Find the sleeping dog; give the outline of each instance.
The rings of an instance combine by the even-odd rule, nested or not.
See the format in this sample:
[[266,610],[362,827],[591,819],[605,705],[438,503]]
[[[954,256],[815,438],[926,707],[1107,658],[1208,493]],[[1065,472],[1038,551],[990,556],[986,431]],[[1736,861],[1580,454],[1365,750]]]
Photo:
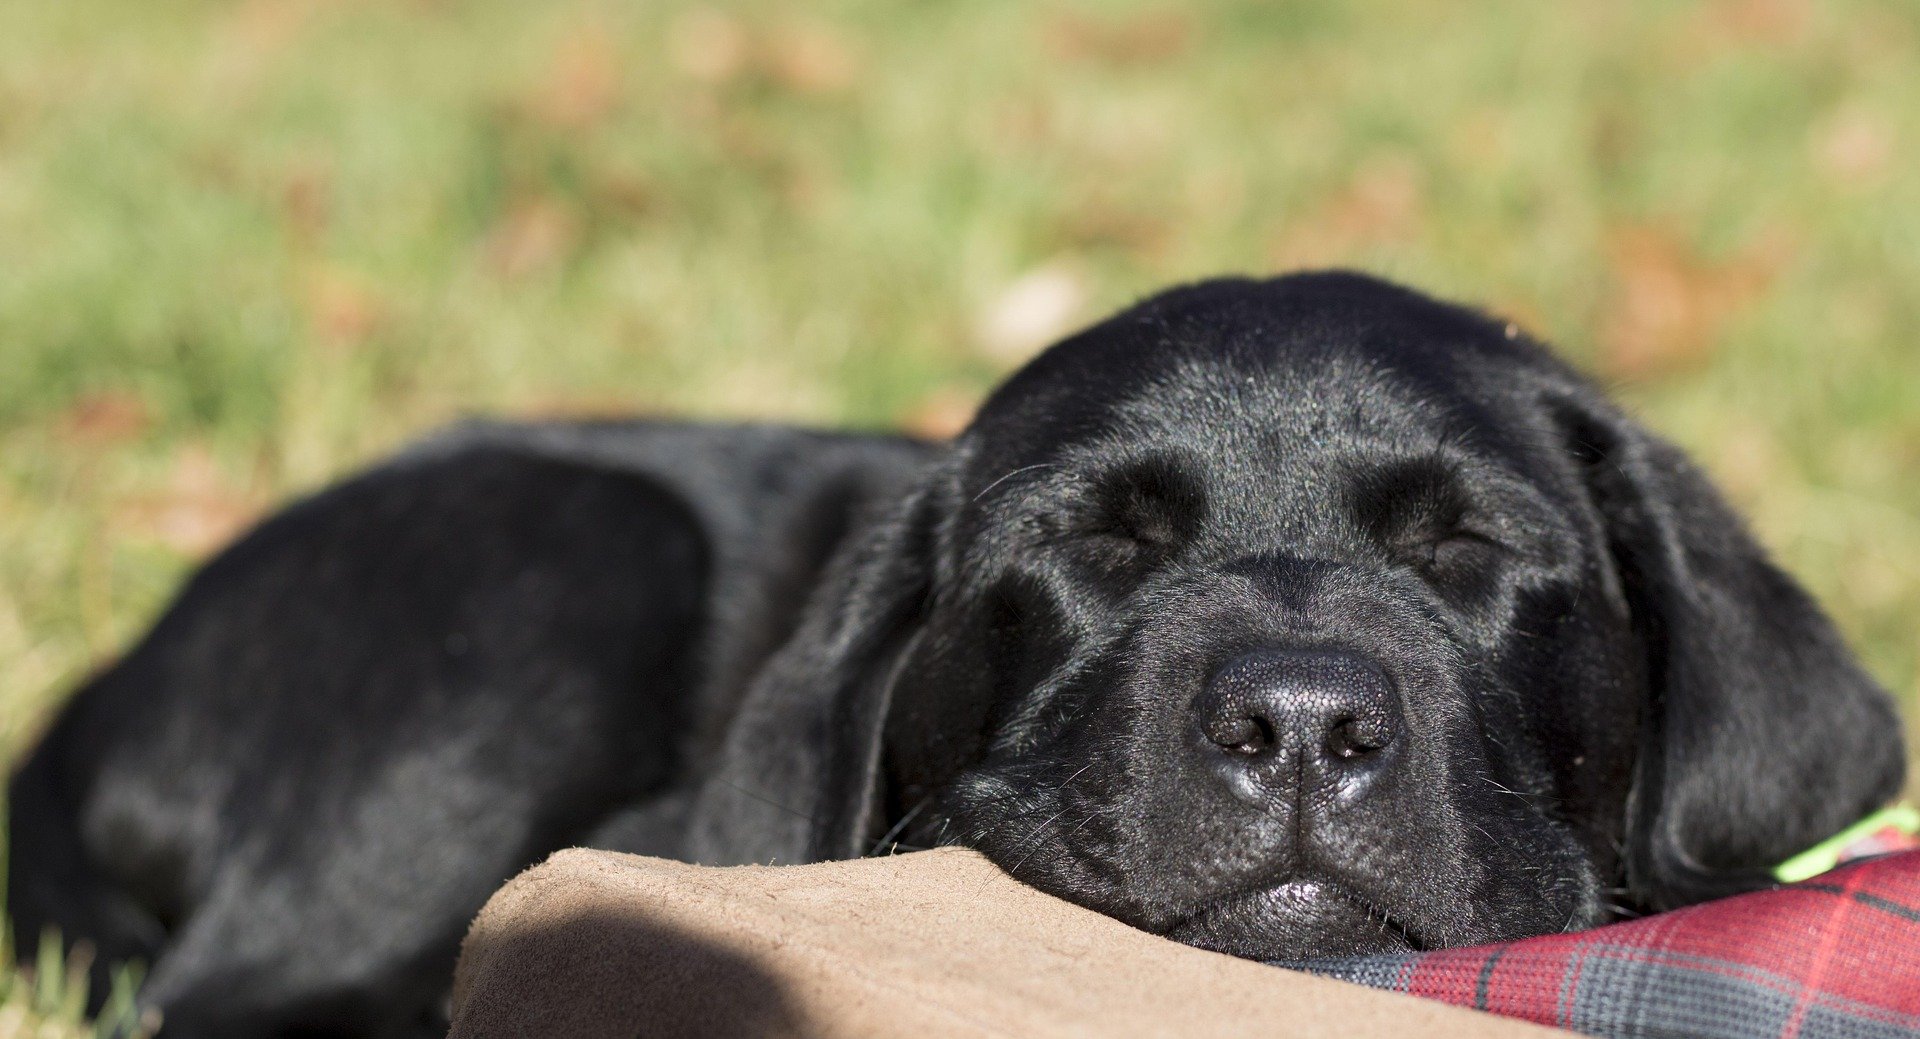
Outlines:
[[1052,348],[1002,385],[954,442],[646,422],[467,426],[442,435],[271,518],[200,571],[141,643],[79,692],[13,782],[9,907],[28,955],[45,927],[150,967],[141,998],[166,1014],[165,1035],[400,1035],[433,1031],[463,928],[495,885],[556,848],[582,844],[713,863],[808,862],[943,844],[975,846],[1020,880],[1155,933],[1240,956],[1287,958],[1469,944],[1583,927],[1766,884],[1770,865],[1828,836],[1897,792],[1905,761],[1894,710],[1802,588],[1772,565],[1699,471],[1514,327],[1360,275],[1204,282],[1156,296]]

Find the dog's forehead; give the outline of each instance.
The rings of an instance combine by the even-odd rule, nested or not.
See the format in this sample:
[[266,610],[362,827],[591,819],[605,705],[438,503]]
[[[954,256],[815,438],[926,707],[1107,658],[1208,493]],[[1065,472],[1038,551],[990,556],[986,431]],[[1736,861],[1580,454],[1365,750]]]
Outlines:
[[1484,359],[1468,351],[1449,352],[1423,343],[1401,351],[1393,341],[1361,343],[1277,337],[1271,342],[1138,344],[1126,353],[1125,378],[1086,377],[1086,371],[1064,365],[1028,380],[1020,396],[983,416],[975,431],[988,467],[1058,463],[1080,470],[1160,455],[1216,468],[1311,473],[1334,456],[1388,460],[1461,452],[1497,455],[1513,450],[1518,408],[1493,406],[1485,389],[1489,378]]
[[1323,272],[1262,281],[1222,279],[1164,293],[1056,345],[1011,378],[984,404],[974,430],[988,453],[1006,459],[1091,440],[1213,438],[1219,449],[1238,449],[1331,436],[1394,440],[1412,436],[1455,436],[1498,424],[1527,409],[1514,407],[1511,391],[1551,361],[1536,345],[1486,316],[1361,275]]
[[1177,357],[1137,390],[1105,402],[1111,422],[1098,439],[1103,449],[1123,448],[1126,443],[1190,447],[1210,456],[1229,458],[1298,453],[1316,446],[1368,444],[1421,451],[1462,434],[1473,424],[1471,400],[1452,386],[1408,379],[1405,372],[1373,355],[1334,351],[1275,351],[1260,365],[1228,358]]

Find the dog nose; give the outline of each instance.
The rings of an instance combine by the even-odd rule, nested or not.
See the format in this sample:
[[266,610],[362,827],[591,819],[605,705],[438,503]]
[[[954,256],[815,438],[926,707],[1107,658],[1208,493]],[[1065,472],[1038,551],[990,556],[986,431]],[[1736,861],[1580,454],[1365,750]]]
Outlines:
[[1234,658],[1216,671],[1194,703],[1200,728],[1211,748],[1252,765],[1280,756],[1297,756],[1300,768],[1315,764],[1357,766],[1379,756],[1397,737],[1401,722],[1391,682],[1375,663],[1345,651],[1261,649]]

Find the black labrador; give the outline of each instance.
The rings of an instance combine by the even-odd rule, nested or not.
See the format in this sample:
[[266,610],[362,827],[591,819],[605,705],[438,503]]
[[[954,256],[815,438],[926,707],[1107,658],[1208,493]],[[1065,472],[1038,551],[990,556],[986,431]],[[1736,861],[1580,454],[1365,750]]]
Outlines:
[[1262,959],[1447,946],[1578,928],[1766,884],[1770,865],[1836,831],[1896,792],[1905,766],[1896,712],[1801,587],[1773,566],[1697,469],[1512,326],[1363,276],[1334,273],[1203,283],[1159,295],[1053,348],[1006,382],[951,445],[783,429],[628,423],[475,426],[445,434],[272,518],[197,574],[143,642],[81,691],[13,782],[9,907],[29,955],[43,927],[152,966],[143,999],[166,1013],[165,1035],[406,1035],[434,1030],[462,929],[495,885],[557,847],[586,844],[716,863],[816,861],[937,844],[972,845],[1027,883],[1179,941]]

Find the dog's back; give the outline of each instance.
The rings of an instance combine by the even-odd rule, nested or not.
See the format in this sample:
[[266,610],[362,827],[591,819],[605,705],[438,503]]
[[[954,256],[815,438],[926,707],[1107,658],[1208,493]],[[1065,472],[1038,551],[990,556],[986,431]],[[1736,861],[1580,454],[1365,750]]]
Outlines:
[[444,434],[272,518],[196,574],[146,639],[77,694],[13,782],[9,906],[24,954],[49,930],[96,947],[96,1002],[111,964],[132,958],[152,965],[142,1001],[165,1009],[167,1034],[274,1034],[292,1026],[354,1034],[431,1033],[460,933],[492,887],[531,861],[567,844],[628,840],[635,850],[673,853],[672,809],[649,826],[647,809],[696,771],[747,675],[785,637],[821,563],[867,503],[894,494],[921,457],[913,443],[770,428],[605,423],[471,426]]

